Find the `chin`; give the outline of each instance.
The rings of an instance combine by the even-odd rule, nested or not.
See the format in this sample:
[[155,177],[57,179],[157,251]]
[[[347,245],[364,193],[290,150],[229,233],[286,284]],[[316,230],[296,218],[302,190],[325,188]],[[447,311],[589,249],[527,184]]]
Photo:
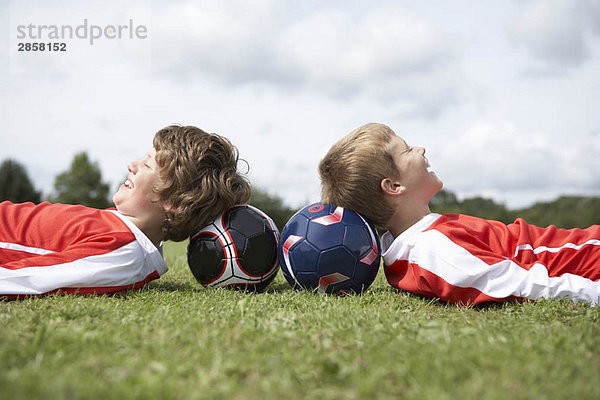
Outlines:
[[119,200],[119,194],[117,191],[112,197],[112,201],[118,211],[119,209],[119,205],[121,202]]
[[430,199],[430,200],[442,189],[443,185],[443,184],[440,180],[439,183],[432,192]]

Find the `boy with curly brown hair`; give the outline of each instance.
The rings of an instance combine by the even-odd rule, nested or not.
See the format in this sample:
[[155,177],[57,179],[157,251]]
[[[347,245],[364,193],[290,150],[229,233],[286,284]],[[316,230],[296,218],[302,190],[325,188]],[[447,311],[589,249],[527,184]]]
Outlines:
[[0,296],[9,298],[55,293],[94,294],[112,293],[142,287],[145,283],[158,278],[168,270],[162,255],[162,242],[166,240],[180,241],[186,239],[197,229],[206,225],[234,204],[247,202],[250,195],[250,186],[246,178],[237,171],[238,152],[228,139],[220,135],[207,133],[196,127],[172,125],[158,131],[154,136],[153,147],[142,159],[131,162],[127,167],[129,175],[113,197],[116,209],[99,210],[83,206],[45,203],[37,205],[32,203],[14,204],[7,201],[0,204]]

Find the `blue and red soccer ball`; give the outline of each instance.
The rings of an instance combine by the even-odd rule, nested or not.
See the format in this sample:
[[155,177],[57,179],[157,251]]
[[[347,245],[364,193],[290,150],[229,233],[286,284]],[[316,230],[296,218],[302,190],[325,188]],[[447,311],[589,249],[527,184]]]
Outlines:
[[282,271],[287,281],[294,287],[328,293],[342,294],[361,293],[371,285],[379,269],[381,255],[379,238],[375,228],[359,214],[348,209],[320,203],[314,203],[303,208],[290,219],[282,231],[279,243],[279,257]]

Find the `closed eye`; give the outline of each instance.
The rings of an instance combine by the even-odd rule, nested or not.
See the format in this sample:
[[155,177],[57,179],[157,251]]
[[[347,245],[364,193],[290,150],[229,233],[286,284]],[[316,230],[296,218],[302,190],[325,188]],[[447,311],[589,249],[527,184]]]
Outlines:
[[150,169],[152,169],[149,163],[148,164],[148,160],[151,158],[150,154],[148,154],[144,157],[143,161],[144,161],[143,165],[147,168]]

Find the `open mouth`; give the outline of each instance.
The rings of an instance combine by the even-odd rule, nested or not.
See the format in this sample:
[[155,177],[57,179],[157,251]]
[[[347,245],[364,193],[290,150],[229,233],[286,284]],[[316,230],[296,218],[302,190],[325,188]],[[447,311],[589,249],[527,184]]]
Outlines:
[[131,189],[133,189],[134,186],[132,182],[128,179],[124,182],[124,184],[123,185],[128,188]]

